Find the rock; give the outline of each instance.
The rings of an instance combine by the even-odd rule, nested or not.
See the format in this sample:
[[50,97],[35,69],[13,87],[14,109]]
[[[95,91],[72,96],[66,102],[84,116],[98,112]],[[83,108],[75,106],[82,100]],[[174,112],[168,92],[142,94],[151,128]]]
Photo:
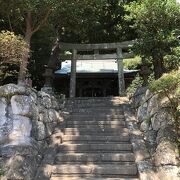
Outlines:
[[60,106],[59,108],[59,104],[57,100],[54,96],[51,97],[52,107],[50,108],[57,110],[59,110]]
[[153,94],[148,88],[146,92],[145,91],[144,101],[147,101],[153,97]]
[[151,98],[150,98],[147,109],[147,113],[148,113],[150,117],[154,115],[154,114],[158,112],[159,108],[158,100],[158,96],[156,95],[154,96]]
[[132,103],[134,107],[135,108],[139,107],[141,104],[142,98],[145,93],[147,89],[147,87],[138,87],[135,92],[131,100],[132,100]]
[[140,130],[144,132],[147,132],[149,129],[150,123],[148,119],[146,119],[141,123],[140,128]]
[[147,103],[145,103],[139,107],[137,113],[137,118],[139,122],[143,122],[148,116],[147,111]]
[[39,117],[39,113],[40,115],[39,110],[39,109],[37,105],[33,103],[31,105],[31,119],[36,120],[38,121]]
[[157,147],[156,151],[154,155],[154,162],[156,166],[169,165],[177,165],[178,163],[177,157],[178,155],[176,152],[176,148],[175,144],[167,140],[165,140],[161,142],[160,143]]
[[37,95],[37,91],[36,90],[31,88],[27,88],[26,91],[26,92],[29,96],[31,100],[31,103],[32,101],[35,105],[37,102],[37,98],[38,100]]
[[8,161],[6,167],[7,170],[6,175],[7,179],[25,179],[29,180],[34,178],[36,170],[38,166],[37,158],[36,156],[28,155],[30,156],[13,155]]
[[6,122],[7,121],[7,117],[2,115],[0,117],[0,128],[2,128],[2,127]]
[[15,154],[20,154],[24,156],[29,155],[34,155],[32,156],[38,155],[39,149],[39,148],[32,140],[31,144],[27,145],[16,145],[8,144],[1,146],[1,155],[4,157],[9,158],[13,156]]
[[7,121],[7,117],[5,116],[0,116],[0,142],[2,142],[6,140],[8,135],[7,133],[6,135],[7,131],[6,124],[5,124]]
[[14,84],[6,84],[8,85],[1,86],[0,89],[0,96],[4,97],[8,97],[8,98],[14,95],[23,95],[27,92],[26,91],[25,87],[16,85]]
[[0,119],[0,123],[1,121],[0,126],[0,142],[2,143],[7,142],[8,138],[9,135],[12,130],[13,126],[13,120],[10,118],[5,116],[1,116]]
[[49,109],[48,114],[48,116],[50,121],[48,122],[57,122],[59,114],[58,113],[58,112],[53,109]]
[[31,134],[32,124],[29,118],[23,116],[17,115],[13,115],[13,127],[12,131],[9,136],[10,140],[11,138],[12,144],[29,144],[30,142],[30,138]]
[[177,138],[174,128],[174,127],[169,125],[169,126],[164,127],[160,129],[159,130],[157,134],[156,142],[159,144],[160,142],[164,140],[168,140],[174,142],[176,142]]
[[180,168],[179,166],[165,165],[167,166],[158,167],[157,170],[158,173],[157,174],[160,180],[162,179],[163,180],[178,180],[180,177],[179,172],[180,174]]
[[165,109],[162,109],[158,111],[151,119],[152,126],[153,130],[154,130],[158,131],[159,129],[168,125],[168,124],[172,124],[172,118],[170,114],[169,110]]
[[40,91],[39,93],[38,91],[38,96],[39,96],[38,100],[40,104],[44,106],[44,107],[48,109],[52,107],[51,96],[50,95],[45,93],[45,92]]
[[45,139],[47,137],[46,132],[45,126],[43,122],[34,120],[31,122],[33,122],[32,135],[33,138],[39,141],[41,140],[41,141]]
[[20,95],[16,95],[11,98],[11,102],[12,110],[13,114],[18,115],[20,115],[30,117],[32,115],[31,110],[31,101],[29,97],[29,96]]
[[157,131],[151,130],[150,130],[146,132],[145,135],[145,140],[149,142],[148,143],[152,145],[155,144],[156,144]]
[[46,110],[48,109],[44,109],[44,112],[40,113],[39,114],[39,121],[41,121],[47,123],[52,122],[56,122],[56,123],[61,120],[61,118],[59,114],[56,110],[52,109]]
[[7,102],[7,101],[4,97],[0,97],[0,117],[3,116],[7,115],[6,114]]
[[45,127],[46,125],[46,132],[47,136],[51,136],[55,130],[56,124],[57,123],[51,122],[50,123],[46,123]]

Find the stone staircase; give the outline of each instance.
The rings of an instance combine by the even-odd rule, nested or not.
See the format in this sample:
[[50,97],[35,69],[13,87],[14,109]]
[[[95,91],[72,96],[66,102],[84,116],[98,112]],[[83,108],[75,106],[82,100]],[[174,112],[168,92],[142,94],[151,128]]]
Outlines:
[[71,113],[66,118],[64,128],[61,129],[62,133],[62,143],[58,145],[57,151],[55,156],[51,173],[51,180],[104,180],[102,179],[111,180],[134,180],[138,179],[138,174],[137,165],[136,165],[129,133],[126,123],[123,110],[123,104],[126,103],[122,98],[77,98],[73,100],[69,98],[66,102],[65,107]]
[[78,98],[74,100],[67,100],[66,104],[66,108],[71,110],[71,114],[66,120],[65,128],[62,130],[63,132],[62,144],[59,145],[57,154],[55,158],[53,172],[51,176],[51,180],[61,180],[65,179],[69,180],[74,179],[78,180],[83,179],[136,179],[138,176],[137,167],[134,161],[134,156],[130,139],[123,112],[123,101],[118,98]]

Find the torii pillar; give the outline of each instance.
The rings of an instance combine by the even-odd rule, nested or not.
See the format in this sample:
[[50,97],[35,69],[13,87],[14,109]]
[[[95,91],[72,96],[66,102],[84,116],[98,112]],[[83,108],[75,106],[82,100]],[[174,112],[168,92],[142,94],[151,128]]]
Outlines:
[[69,96],[71,98],[75,98],[76,94],[76,60],[77,50],[75,49],[73,49],[72,52],[71,68],[70,85],[70,89]]
[[119,96],[124,96],[125,94],[125,83],[124,79],[123,64],[123,59],[122,50],[121,48],[117,48],[117,59],[118,73],[118,78],[119,92]]

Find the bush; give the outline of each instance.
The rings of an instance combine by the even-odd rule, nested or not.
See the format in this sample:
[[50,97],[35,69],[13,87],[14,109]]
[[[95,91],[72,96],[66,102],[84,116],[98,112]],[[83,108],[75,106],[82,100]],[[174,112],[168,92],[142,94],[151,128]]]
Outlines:
[[124,69],[132,70],[136,70],[140,68],[139,67],[142,63],[142,61],[140,57],[138,56],[134,57],[136,58],[128,59],[124,59],[123,61]]
[[172,49],[172,54],[170,55],[166,55],[164,58],[164,64],[167,71],[175,70],[179,70],[178,69],[180,66],[180,47],[177,47]]
[[2,31],[0,34],[0,79],[1,83],[0,84],[2,84],[5,80],[6,79],[10,77],[11,78],[15,76],[17,76],[18,65],[20,64],[25,53],[30,50],[29,49],[28,46],[21,36],[17,36],[12,32],[6,31]]
[[141,75],[137,74],[135,78],[127,89],[126,91],[127,95],[127,96],[132,97],[138,87],[141,87],[143,84],[143,78],[139,76]]
[[158,94],[159,97],[162,98],[166,97],[169,101],[169,103],[174,124],[176,128],[177,133],[179,134],[180,119],[178,118],[180,118],[179,113],[180,115],[180,100],[179,102],[180,96],[180,68],[178,71],[174,71],[168,74],[164,74],[161,78],[152,82],[149,86],[150,90],[154,93]]

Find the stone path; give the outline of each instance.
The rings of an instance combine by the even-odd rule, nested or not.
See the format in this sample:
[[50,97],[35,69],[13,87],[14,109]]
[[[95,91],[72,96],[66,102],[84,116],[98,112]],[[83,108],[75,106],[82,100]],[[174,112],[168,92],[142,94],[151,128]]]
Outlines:
[[[61,139],[61,143],[58,144],[55,152],[53,153],[53,148],[45,160],[43,170],[44,174],[44,178],[43,178],[42,173],[36,177],[36,179],[45,179],[46,174],[52,180],[80,180],[84,179],[91,180],[104,180],[102,179],[111,180],[133,180],[138,179],[138,170],[136,165],[129,133],[126,122],[123,110],[123,104],[127,102],[122,98],[77,98],[73,100],[67,100],[66,105],[66,109],[71,112],[66,118],[65,122],[60,134]],[[47,172],[44,171],[46,163],[51,165],[46,166]],[[48,157],[52,161],[48,163]]]

